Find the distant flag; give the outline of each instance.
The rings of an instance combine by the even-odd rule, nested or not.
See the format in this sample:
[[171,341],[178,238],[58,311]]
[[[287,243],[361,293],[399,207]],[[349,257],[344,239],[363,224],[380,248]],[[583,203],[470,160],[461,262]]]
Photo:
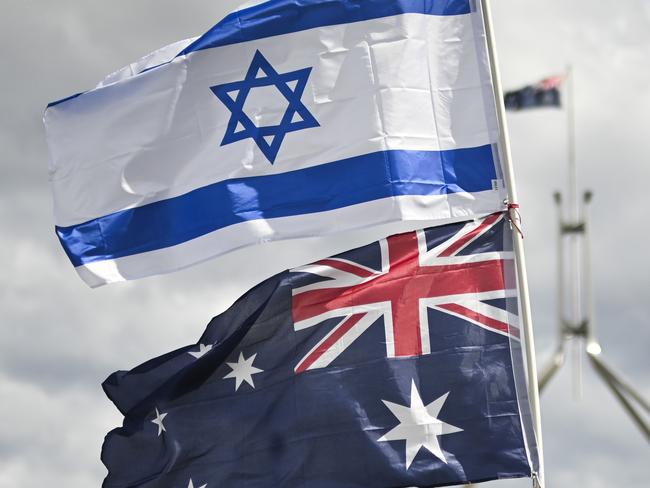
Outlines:
[[91,286],[168,272],[260,242],[316,236],[393,222],[456,221],[503,210],[506,196],[497,148],[498,132],[481,15],[470,0],[330,0],[271,0],[231,13],[202,36],[168,46],[110,75],[94,89],[48,105],[44,118],[50,152],[50,176],[58,238],[78,273]]
[[125,416],[124,425],[107,434],[101,458],[109,471],[103,488],[203,486],[207,488],[249,486],[272,487],[425,487],[529,476],[538,469],[522,361],[510,228],[503,213],[477,220],[395,235],[373,244],[279,274],[247,292],[230,309],[212,320],[198,343],[164,355],[131,370],[114,373],[103,384],[106,393]]
[[518,110],[543,107],[561,107],[561,98],[560,87],[566,77],[561,75],[559,76],[552,76],[544,79],[534,85],[529,85],[517,90],[504,93],[504,102],[506,110]]

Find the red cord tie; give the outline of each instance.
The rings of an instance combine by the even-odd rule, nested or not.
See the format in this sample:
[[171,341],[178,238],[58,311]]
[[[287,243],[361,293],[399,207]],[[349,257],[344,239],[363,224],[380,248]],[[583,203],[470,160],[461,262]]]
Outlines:
[[521,216],[519,212],[520,205],[516,203],[508,203],[507,206],[508,217],[512,225],[521,236],[523,240],[524,235],[520,227],[516,222],[521,222]]

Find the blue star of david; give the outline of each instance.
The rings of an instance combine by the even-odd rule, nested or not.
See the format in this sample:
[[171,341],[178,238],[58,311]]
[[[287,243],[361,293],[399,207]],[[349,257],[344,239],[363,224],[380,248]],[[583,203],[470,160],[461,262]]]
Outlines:
[[[287,133],[320,126],[318,122],[301,101],[302,95],[307,83],[312,68],[307,68],[279,75],[260,51],[256,51],[244,80],[210,87],[211,90],[228,109],[231,115],[221,146],[227,145],[251,137],[272,165],[275,160],[280,148]],[[251,89],[266,86],[275,86],[288,102],[286,110],[279,124],[257,127],[254,123],[244,112],[243,107]]]

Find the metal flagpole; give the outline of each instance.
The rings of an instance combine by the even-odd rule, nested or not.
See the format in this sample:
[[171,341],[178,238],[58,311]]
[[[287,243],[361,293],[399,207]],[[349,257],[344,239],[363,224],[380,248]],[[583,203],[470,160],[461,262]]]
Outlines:
[[[540,408],[535,351],[529,295],[523,243],[523,236],[516,230],[513,234],[513,244],[516,261],[517,278],[519,285],[522,320],[528,377],[528,393],[531,406],[538,452],[539,471],[535,480],[541,488],[545,486],[543,451]],[[518,203],[507,126],[501,81],[499,71],[490,5],[489,0],[480,0],[482,14],[484,23],[492,83],[495,97],[497,117],[500,129],[499,134],[503,160],[504,176],[509,194],[509,204]],[[517,215],[512,216],[515,224],[520,227],[520,219],[517,212],[512,212]]]
[[638,402],[646,411],[646,413],[650,413],[650,406],[647,401],[628,385],[622,382],[603,362],[598,356],[598,354],[588,353],[588,356],[594,366],[596,371],[604,381],[640,430],[644,433],[648,441],[650,441],[650,427],[644,420],[641,415],[627,398],[624,393],[626,393]]
[[[557,320],[559,325],[565,323],[564,314],[565,307],[564,296],[564,281],[563,277],[564,269],[563,237],[561,232],[557,232],[556,241],[557,265],[556,273],[558,278],[557,289]],[[558,329],[558,346],[547,366],[543,370],[539,382],[540,393],[564,363],[565,359],[565,336],[564,327],[560,326]],[[562,210],[562,198],[560,192],[555,192],[554,198],[556,205],[558,223],[563,221]]]
[[[577,170],[575,151],[575,109],[573,69],[569,66],[566,73],[568,174],[568,204],[567,214],[563,215],[561,194],[556,192],[555,197],[559,225],[557,254],[558,264],[558,346],[549,363],[545,368],[539,383],[540,389],[544,388],[563,364],[565,357],[565,342],[575,339],[577,344],[574,350],[576,365],[577,379],[575,383],[578,396],[581,389],[581,361],[583,348],[598,375],[614,395],[639,429],[650,441],[650,425],[643,417],[638,407],[650,414],[650,403],[643,396],[622,380],[605,364],[601,357],[602,350],[596,335],[591,270],[591,254],[589,234],[589,205],[593,196],[590,190],[584,193],[582,200],[578,203]],[[571,310],[566,310],[565,296],[568,292],[571,299]],[[569,257],[568,274],[565,275],[565,257]]]
[[567,138],[568,158],[569,182],[568,186],[569,206],[570,211],[569,215],[569,219],[575,222],[579,221],[578,211],[577,188],[577,170],[575,146],[575,114],[574,110],[573,69],[572,65],[567,65],[565,78],[567,88],[566,93],[567,97]]
[[[569,208],[568,221],[576,228],[581,221],[580,208],[578,201],[577,168],[576,158],[575,131],[574,88],[574,77],[572,65],[568,65],[566,69],[567,127],[568,171],[568,204]],[[581,266],[580,247],[583,236],[581,232],[568,232],[570,260],[570,279],[572,306],[570,324],[579,324],[583,322],[582,309]],[[574,394],[576,398],[581,398],[582,392],[582,380],[581,361],[582,339],[581,335],[575,335],[576,342],[573,350],[574,370],[576,374],[574,381]]]

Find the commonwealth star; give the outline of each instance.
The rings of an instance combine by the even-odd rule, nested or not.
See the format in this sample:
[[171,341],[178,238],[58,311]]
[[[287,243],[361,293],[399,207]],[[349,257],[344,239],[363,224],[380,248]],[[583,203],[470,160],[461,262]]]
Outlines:
[[253,354],[250,358],[246,359],[241,351],[237,363],[231,362],[225,363],[233,370],[224,377],[224,379],[231,378],[235,378],[235,390],[236,392],[244,381],[254,388],[255,388],[254,382],[252,376],[263,371],[263,370],[253,366],[253,363],[257,354]]
[[378,440],[385,442],[406,440],[406,469],[408,470],[420,449],[424,447],[446,464],[447,460],[443,451],[440,446],[438,438],[440,436],[462,431],[463,429],[447,423],[438,418],[449,392],[425,406],[417,389],[414,381],[412,381],[411,390],[410,406],[404,406],[384,400],[383,401],[400,423]]

